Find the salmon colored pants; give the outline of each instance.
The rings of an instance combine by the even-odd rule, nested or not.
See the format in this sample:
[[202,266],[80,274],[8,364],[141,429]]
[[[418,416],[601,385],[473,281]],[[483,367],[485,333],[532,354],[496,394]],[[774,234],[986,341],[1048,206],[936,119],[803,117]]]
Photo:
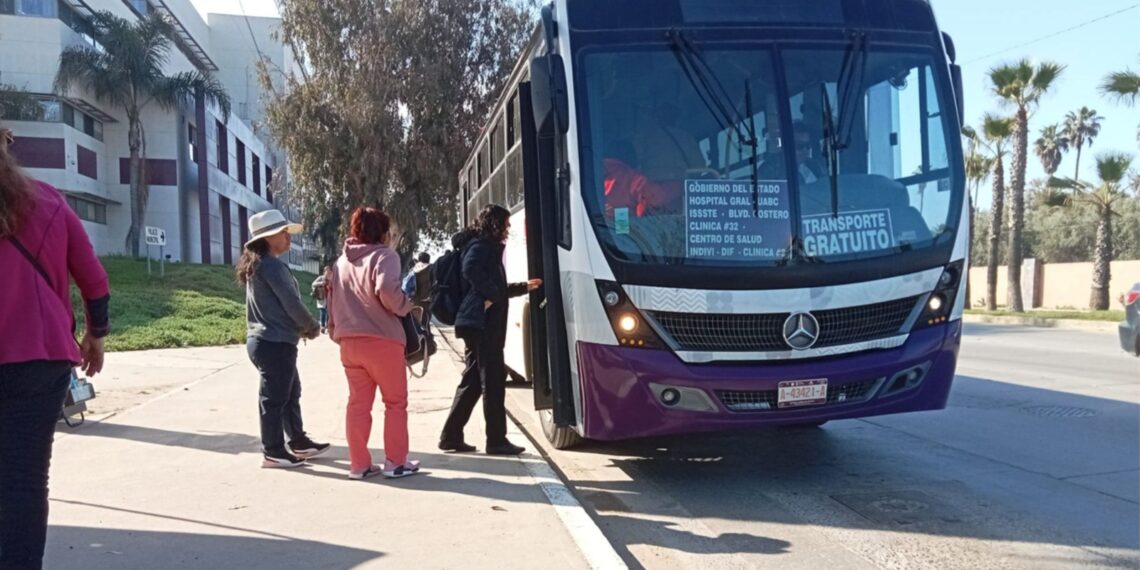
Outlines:
[[345,370],[349,388],[349,398],[346,415],[346,434],[352,471],[362,471],[373,465],[368,446],[372,425],[372,410],[378,386],[385,406],[384,425],[384,448],[387,461],[402,466],[407,460],[408,451],[407,404],[407,381],[404,346],[397,341],[368,337],[354,337],[340,340],[341,360]]

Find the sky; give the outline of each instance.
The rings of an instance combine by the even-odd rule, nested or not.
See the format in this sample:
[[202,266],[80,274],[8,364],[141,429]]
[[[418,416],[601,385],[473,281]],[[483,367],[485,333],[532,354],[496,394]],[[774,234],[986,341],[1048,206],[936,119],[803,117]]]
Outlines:
[[[991,67],[1025,58],[1035,61],[1054,61],[1067,66],[1052,92],[1046,96],[1031,119],[1030,154],[1033,141],[1043,126],[1062,121],[1066,112],[1088,106],[1104,117],[1101,134],[1081,156],[1081,177],[1087,179],[1095,177],[1093,155],[1108,150],[1128,152],[1136,156],[1134,166],[1140,167],[1140,147],[1135,139],[1140,117],[1140,104],[1130,108],[1105,99],[1096,89],[1107,73],[1128,68],[1140,72],[1140,0],[931,0],[940,26],[954,38],[963,72],[967,123],[977,125],[986,111],[1007,113],[990,92],[987,73]],[[200,12],[243,13],[252,16],[277,16],[276,0],[192,0]],[[1072,177],[1075,156],[1070,152],[1062,161],[1059,174]],[[1035,156],[1030,157],[1027,179],[1043,176],[1043,169]],[[1075,29],[1069,29],[1115,12],[1119,13]],[[979,206],[988,208],[989,198],[983,191]],[[1021,45],[1054,34],[1050,38],[1027,45]]]

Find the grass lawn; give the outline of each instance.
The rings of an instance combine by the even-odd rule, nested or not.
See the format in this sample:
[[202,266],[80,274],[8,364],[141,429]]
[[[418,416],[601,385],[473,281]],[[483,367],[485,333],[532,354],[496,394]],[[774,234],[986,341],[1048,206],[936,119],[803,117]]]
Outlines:
[[1023,313],[1017,313],[1000,309],[995,311],[971,309],[966,311],[966,314],[988,316],[1006,316],[1051,319],[1087,320],[1096,321],[1123,321],[1126,313],[1122,310],[1090,311],[1068,310],[1030,310]]
[[[147,276],[146,261],[125,257],[104,257],[102,261],[110,277],[111,289],[110,311],[112,332],[106,339],[107,351],[117,351],[236,344],[245,342],[245,290],[236,283],[233,267],[219,265],[167,264],[165,277],[158,277],[158,262],[152,262],[153,276]],[[294,272],[304,300],[315,316],[316,308],[308,292],[316,275]],[[83,330],[83,310],[77,291],[73,288],[73,304],[76,310],[77,330]]]

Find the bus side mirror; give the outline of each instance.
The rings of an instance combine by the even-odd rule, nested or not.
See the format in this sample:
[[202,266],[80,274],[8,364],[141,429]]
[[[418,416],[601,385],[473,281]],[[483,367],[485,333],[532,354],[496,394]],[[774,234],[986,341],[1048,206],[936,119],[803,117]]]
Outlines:
[[563,60],[559,54],[546,54],[533,59],[530,65],[533,108],[536,130],[540,136],[565,135],[569,129],[569,116],[567,86]]
[[964,98],[962,68],[956,64],[950,64],[950,70],[951,78],[960,125],[965,126],[965,117]]

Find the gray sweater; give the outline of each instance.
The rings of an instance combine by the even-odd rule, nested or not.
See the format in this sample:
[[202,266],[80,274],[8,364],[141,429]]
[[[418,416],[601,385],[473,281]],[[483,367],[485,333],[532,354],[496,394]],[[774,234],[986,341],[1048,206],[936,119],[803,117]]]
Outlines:
[[247,335],[266,341],[296,344],[305,333],[319,331],[320,325],[302,302],[297,282],[286,264],[270,254],[261,258],[252,277],[246,285]]

